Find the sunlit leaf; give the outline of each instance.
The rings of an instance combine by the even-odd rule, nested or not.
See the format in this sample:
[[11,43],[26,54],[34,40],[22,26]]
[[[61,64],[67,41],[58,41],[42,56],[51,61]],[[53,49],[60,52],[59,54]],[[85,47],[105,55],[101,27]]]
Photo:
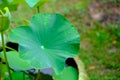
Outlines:
[[31,61],[31,65],[35,67],[33,68],[39,69],[50,68],[52,67],[55,71],[57,73],[64,69],[65,60],[69,57],[74,57],[78,54],[79,48],[80,38],[78,33],[74,26],[67,20],[62,16],[58,14],[38,14],[34,16],[33,16],[30,23],[30,27],[26,26],[18,27],[12,30],[9,35],[9,39],[10,41],[19,43],[19,49],[20,57],[24,59],[29,60]]

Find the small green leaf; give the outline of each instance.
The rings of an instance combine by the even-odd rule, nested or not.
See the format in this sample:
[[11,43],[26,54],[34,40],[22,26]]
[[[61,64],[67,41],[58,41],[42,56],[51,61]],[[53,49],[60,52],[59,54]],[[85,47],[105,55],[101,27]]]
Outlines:
[[[11,52],[7,52],[7,57],[9,65],[12,69],[19,70],[28,70],[32,68],[31,64],[30,66],[30,61],[26,60],[22,60],[24,59],[20,58],[19,53],[18,53],[15,51],[9,51]],[[0,53],[0,57],[3,57],[4,59],[3,53]]]
[[59,74],[54,74],[53,76],[54,80],[78,80],[78,72],[75,68],[71,67],[67,67]]
[[21,58],[32,61],[31,62],[31,65],[36,69],[53,68],[57,74],[58,73],[64,68],[65,60],[69,57],[74,57],[78,54],[80,41],[80,38],[78,33],[74,26],[67,20],[62,16],[58,14],[38,14],[34,16],[33,16],[30,22],[30,27],[26,26],[18,27],[12,30],[9,35],[9,39],[10,41],[19,43],[19,51]]

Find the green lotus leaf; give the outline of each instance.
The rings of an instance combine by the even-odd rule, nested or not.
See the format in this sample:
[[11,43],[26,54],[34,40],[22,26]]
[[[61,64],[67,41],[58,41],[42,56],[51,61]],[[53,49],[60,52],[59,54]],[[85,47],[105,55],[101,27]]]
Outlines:
[[62,16],[58,14],[35,14],[37,15],[33,16],[30,22],[30,26],[25,26],[17,27],[10,32],[9,36],[8,36],[10,41],[19,43],[19,49],[20,57],[27,60],[30,60],[32,65],[36,69],[53,68],[53,71],[54,69],[56,73],[60,72],[64,68],[65,60],[69,57],[74,57],[78,54],[80,41],[80,38],[78,33],[74,26],[67,20]]
[[[12,69],[19,70],[28,70],[32,68],[31,64],[30,66],[30,61],[28,60],[24,60],[21,58],[20,57],[18,52],[14,51],[9,51],[11,52],[7,52],[7,58],[9,65]],[[4,57],[3,53],[0,53],[0,57],[4,58]]]
[[[53,76],[54,80],[78,80],[78,72],[75,68],[68,66],[70,67],[66,67],[61,73],[56,75],[55,73]],[[83,80],[83,79],[82,78],[82,80]]]

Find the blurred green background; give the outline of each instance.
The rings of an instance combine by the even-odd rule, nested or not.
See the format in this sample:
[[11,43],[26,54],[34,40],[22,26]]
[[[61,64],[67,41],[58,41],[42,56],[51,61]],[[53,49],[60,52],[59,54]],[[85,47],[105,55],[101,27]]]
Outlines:
[[[90,80],[120,80],[120,1],[118,0],[52,0],[52,1],[40,7],[40,13],[59,13],[63,15],[69,20],[70,20],[80,33],[81,37],[80,52],[79,57],[83,62],[85,65],[85,69],[87,73]],[[36,9],[32,8],[30,8],[26,5],[19,5],[17,11],[12,12],[12,18],[11,27],[13,28],[16,26],[29,25],[29,21],[33,14],[34,15],[36,13]]]

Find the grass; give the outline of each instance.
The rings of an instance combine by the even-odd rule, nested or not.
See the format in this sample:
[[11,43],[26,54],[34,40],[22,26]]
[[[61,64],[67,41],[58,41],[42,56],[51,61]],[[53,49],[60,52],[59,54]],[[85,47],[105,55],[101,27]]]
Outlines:
[[[90,78],[90,80],[119,80],[120,74],[119,76],[120,72],[120,66],[119,62],[120,58],[119,59],[120,53],[119,55],[120,51],[120,50],[117,50],[119,49],[113,46],[114,45],[111,41],[111,37],[113,38],[107,31],[103,30],[102,32],[102,30],[98,31],[92,30],[88,32],[89,34],[87,36],[87,40],[83,39],[85,38],[84,36],[82,40],[80,41],[83,42],[81,46],[80,58],[82,59],[85,64],[86,68],[87,71]],[[97,33],[100,33],[101,36],[97,36]]]
[[[85,68],[87,72],[90,79],[91,80],[119,80],[120,76],[120,62],[119,64],[120,58],[120,30],[118,30],[119,28],[112,27],[112,25],[105,26],[99,23],[93,23],[90,19],[88,15],[88,13],[82,6],[82,9],[81,10],[80,1],[78,0],[60,0],[56,2],[56,0],[53,0],[53,2],[47,4],[41,7],[40,10],[41,13],[60,13],[65,16],[75,25],[79,32],[81,36],[81,44],[80,55],[79,53],[80,58],[84,63],[85,64]],[[24,25],[28,25],[29,22],[28,21],[35,12],[35,9],[32,9],[32,11],[26,6],[22,6],[24,5],[20,6],[19,7],[18,11],[12,13],[13,15],[12,26]],[[118,26],[120,26],[119,24]]]

